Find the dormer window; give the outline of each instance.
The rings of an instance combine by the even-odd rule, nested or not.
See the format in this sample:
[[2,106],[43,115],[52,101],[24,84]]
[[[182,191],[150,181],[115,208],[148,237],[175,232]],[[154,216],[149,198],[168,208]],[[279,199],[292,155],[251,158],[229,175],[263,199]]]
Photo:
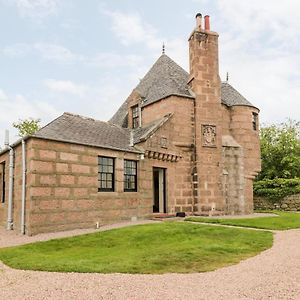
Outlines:
[[252,120],[253,130],[257,131],[258,127],[258,114],[254,112],[252,114]]
[[132,108],[132,128],[138,128],[139,126],[139,109],[138,105],[134,106]]

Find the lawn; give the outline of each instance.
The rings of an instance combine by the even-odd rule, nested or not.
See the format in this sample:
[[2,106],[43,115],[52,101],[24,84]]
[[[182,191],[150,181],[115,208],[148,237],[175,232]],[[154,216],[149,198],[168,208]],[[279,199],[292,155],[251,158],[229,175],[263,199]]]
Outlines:
[[0,249],[0,260],[11,267],[19,269],[66,272],[128,273],[144,273],[148,274],[205,272],[217,269],[221,267],[237,263],[242,260],[255,255],[272,246],[273,236],[271,232],[257,231],[233,228],[225,228],[179,222],[162,222],[164,223],[142,225],[84,235],[75,237],[59,239],[13,247]]
[[277,211],[271,211],[279,216],[269,217],[252,218],[238,219],[230,219],[199,217],[191,217],[184,219],[187,221],[207,223],[211,223],[227,225],[246,227],[250,227],[257,228],[275,230],[285,230],[289,229],[300,228],[300,213],[285,212]]

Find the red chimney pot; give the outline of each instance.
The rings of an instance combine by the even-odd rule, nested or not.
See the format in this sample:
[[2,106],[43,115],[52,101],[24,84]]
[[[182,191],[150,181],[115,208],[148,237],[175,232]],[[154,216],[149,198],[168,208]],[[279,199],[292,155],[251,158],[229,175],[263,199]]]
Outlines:
[[204,18],[205,22],[205,31],[210,31],[210,22],[209,17],[207,14]]

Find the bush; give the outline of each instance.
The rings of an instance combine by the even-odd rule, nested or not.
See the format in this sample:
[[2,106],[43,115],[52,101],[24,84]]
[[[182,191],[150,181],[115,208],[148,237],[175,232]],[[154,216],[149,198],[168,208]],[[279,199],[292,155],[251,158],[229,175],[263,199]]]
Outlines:
[[300,178],[287,179],[283,178],[277,178],[273,179],[267,179],[254,182],[254,194],[257,196],[262,196],[274,201],[277,200],[284,198],[286,196],[300,193]]
[[258,180],[273,179],[278,177],[281,178],[300,178],[300,122],[289,120],[287,122],[280,124],[275,124],[268,126],[262,127],[260,131],[261,152],[262,164],[262,171],[258,176]]

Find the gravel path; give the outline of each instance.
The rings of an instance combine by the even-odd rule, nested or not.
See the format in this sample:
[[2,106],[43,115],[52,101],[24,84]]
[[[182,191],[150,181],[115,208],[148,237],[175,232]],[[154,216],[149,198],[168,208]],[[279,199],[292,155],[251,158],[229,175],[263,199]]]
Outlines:
[[52,273],[14,270],[0,264],[0,299],[57,299],[125,299],[149,299],[153,300],[158,299],[227,299],[300,299],[300,229],[276,232],[273,247],[257,256],[246,260],[236,265],[223,268],[213,272],[188,274],[141,275],[109,274]]

